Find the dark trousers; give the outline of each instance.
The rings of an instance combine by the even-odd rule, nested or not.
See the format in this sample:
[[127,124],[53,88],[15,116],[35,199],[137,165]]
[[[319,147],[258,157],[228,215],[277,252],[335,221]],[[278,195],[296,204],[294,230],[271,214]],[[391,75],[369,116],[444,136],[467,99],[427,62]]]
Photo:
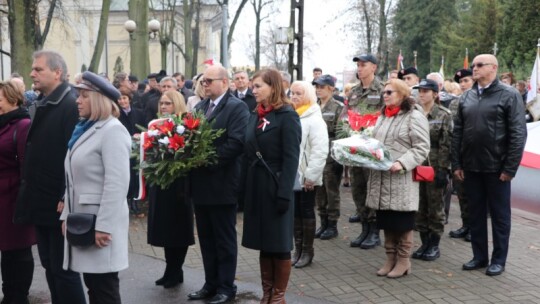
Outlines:
[[36,234],[39,254],[42,266],[44,267],[47,281],[51,295],[51,300],[52,304],[73,304],[86,303],[81,279],[79,273],[68,270],[63,270],[64,244],[64,238],[61,232],[61,227],[57,226],[53,227],[49,226],[36,226]]
[[34,262],[31,247],[26,247],[28,248],[13,250],[6,250],[1,252],[2,291],[4,296],[2,303],[27,303],[27,298],[33,277],[34,267]]
[[121,304],[120,291],[118,272],[114,272],[110,273],[101,273],[97,274],[91,273],[84,273],[83,276],[86,287],[87,285],[90,304]]
[[235,227],[236,221],[236,205],[215,205],[211,206],[195,206],[195,210],[197,229],[205,273],[205,283],[204,288],[210,291],[220,293],[231,296],[236,294],[236,287],[234,283],[237,261],[237,236]]
[[491,218],[493,241],[493,249],[491,261],[492,264],[500,264],[504,266],[507,258],[511,225],[511,211],[510,202],[511,186],[510,182],[504,182],[499,179],[500,173],[484,173],[470,172],[466,171],[465,176],[464,185],[469,204],[469,212],[471,220],[470,225],[471,236],[474,259],[481,261],[489,261],[488,246],[487,213],[489,211]]

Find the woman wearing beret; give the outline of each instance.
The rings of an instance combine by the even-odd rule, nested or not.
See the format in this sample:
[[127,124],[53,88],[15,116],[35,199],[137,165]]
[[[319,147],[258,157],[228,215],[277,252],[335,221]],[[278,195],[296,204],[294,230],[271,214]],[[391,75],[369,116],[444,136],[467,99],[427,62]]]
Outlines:
[[36,241],[33,226],[14,224],[13,220],[16,200],[19,190],[20,182],[20,174],[23,161],[27,135],[30,125],[30,118],[27,111],[23,109],[24,96],[11,82],[0,82],[0,244],[1,258],[2,290],[4,297],[2,303],[29,303],[27,297],[32,281],[34,269],[34,264],[31,247]]
[[126,197],[129,188],[131,139],[129,133],[117,118],[120,113],[116,102],[120,96],[119,92],[106,80],[91,72],[84,72],[82,83],[75,86],[80,90],[77,102],[80,119],[68,144],[68,151],[65,159],[66,181],[65,204],[61,217],[64,234],[69,224],[68,216],[73,213],[95,214],[95,244],[86,247],[72,246],[66,237],[64,255],[64,268],[83,273],[84,282],[87,287],[90,303],[121,303],[119,288],[118,271],[128,268],[128,242],[129,214]]
[[433,167],[436,173],[435,182],[420,182],[420,196],[419,209],[416,215],[416,229],[420,234],[422,245],[412,254],[412,258],[428,261],[433,261],[440,257],[439,243],[444,230],[445,217],[444,206],[444,200],[450,167],[450,151],[453,123],[451,112],[446,108],[442,106],[439,100],[439,87],[436,81],[428,79],[423,79],[418,86],[419,95],[417,99],[423,109],[429,123],[430,143],[430,149],[428,158],[423,165]]
[[[148,243],[153,246],[164,248],[166,267],[163,276],[154,282],[157,285],[166,288],[172,288],[183,282],[184,278],[182,269],[189,246],[194,244],[194,232],[193,211],[192,206],[186,196],[186,178],[179,178],[166,189],[156,186],[149,187],[148,238]],[[186,107],[183,96],[178,91],[165,91],[161,97],[159,103],[159,111],[158,116],[165,117],[172,114],[181,115],[186,113]]]
[[390,278],[397,278],[409,273],[411,268],[410,255],[413,242],[413,231],[415,219],[415,213],[418,209],[419,201],[419,183],[414,181],[412,177],[412,170],[422,163],[428,156],[430,146],[429,131],[429,124],[421,108],[415,106],[415,100],[409,97],[411,93],[408,86],[403,80],[393,79],[386,83],[383,91],[384,103],[380,116],[373,131],[373,137],[383,143],[389,151],[394,162],[388,171],[370,171],[368,182],[368,194],[366,202],[368,207],[376,210],[378,226],[384,230],[385,241],[384,243],[387,259],[383,267],[377,271],[377,276],[386,276]]
[[280,73],[273,69],[262,69],[253,76],[253,91],[257,104],[256,110],[251,115],[247,126],[244,152],[248,165],[246,176],[246,186],[242,246],[260,251],[260,264],[263,294],[262,303],[285,303],[285,295],[291,270],[291,251],[293,247],[294,205],[294,196],[293,189],[299,164],[300,146],[302,131],[298,115],[285,95]]

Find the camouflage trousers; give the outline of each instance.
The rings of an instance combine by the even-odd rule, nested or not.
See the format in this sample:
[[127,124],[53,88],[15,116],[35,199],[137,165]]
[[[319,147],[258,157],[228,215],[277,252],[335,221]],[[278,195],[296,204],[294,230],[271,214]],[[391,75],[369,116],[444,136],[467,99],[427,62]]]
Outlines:
[[420,194],[419,209],[416,215],[415,223],[416,225],[416,229],[420,232],[427,232],[436,234],[440,236],[443,234],[444,230],[445,215],[444,208],[444,199],[445,187],[436,187],[434,182],[429,183],[421,182],[420,185]]
[[468,201],[466,196],[465,193],[463,182],[457,180],[454,177],[453,184],[458,196],[460,209],[462,222],[463,222],[463,226],[465,226],[469,227],[470,224],[469,219]]
[[328,220],[337,221],[340,216],[340,191],[339,191],[343,170],[343,166],[333,160],[329,160],[328,159],[323,171],[323,184],[321,187],[317,187],[315,199],[319,216],[323,217],[327,216]]
[[375,210],[366,207],[367,191],[367,186],[369,175],[369,169],[364,168],[360,167],[350,167],[350,173],[351,185],[352,197],[356,207],[356,212],[360,217],[362,222],[376,222],[376,214]]

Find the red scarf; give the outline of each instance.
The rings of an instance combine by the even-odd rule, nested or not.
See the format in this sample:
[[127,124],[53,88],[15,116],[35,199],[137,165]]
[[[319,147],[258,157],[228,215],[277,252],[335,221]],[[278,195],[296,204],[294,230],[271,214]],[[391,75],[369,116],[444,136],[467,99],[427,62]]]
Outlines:
[[259,119],[261,119],[265,117],[266,115],[272,111],[273,111],[273,107],[272,106],[268,106],[266,109],[261,105],[260,104],[257,108],[257,111]]
[[400,108],[399,106],[395,106],[389,107],[391,106],[387,106],[385,109],[385,116],[388,117],[392,117],[398,114],[400,110]]

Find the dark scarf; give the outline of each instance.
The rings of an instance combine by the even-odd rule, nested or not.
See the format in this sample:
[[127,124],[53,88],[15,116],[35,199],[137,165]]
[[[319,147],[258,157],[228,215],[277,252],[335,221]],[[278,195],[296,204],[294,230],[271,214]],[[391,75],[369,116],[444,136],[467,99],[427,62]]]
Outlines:
[[96,121],[86,120],[86,119],[81,121],[76,125],[71,138],[68,143],[68,148],[71,149],[76,142],[88,129],[94,125]]
[[16,120],[26,118],[30,118],[28,111],[24,108],[19,107],[11,111],[0,115],[0,129],[4,127],[9,123],[14,120]]

